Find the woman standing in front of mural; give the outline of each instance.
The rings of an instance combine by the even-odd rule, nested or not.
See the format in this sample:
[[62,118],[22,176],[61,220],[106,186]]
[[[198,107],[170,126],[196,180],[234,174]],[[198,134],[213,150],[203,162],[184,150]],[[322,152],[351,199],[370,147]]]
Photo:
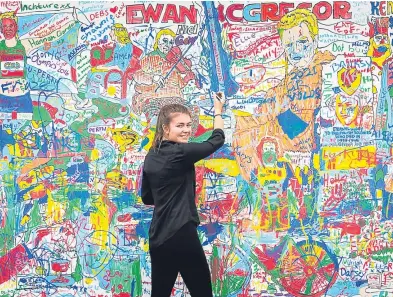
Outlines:
[[215,113],[214,120],[214,130],[211,136],[205,141],[201,143],[188,143],[191,132],[191,113],[185,106],[178,104],[171,104],[163,106],[160,111],[156,127],[156,132],[151,149],[145,158],[142,182],[142,200],[144,204],[156,206],[149,232],[149,238],[152,272],[152,297],[169,297],[179,272],[188,288],[192,297],[212,297],[212,288],[209,267],[195,227],[200,223],[195,202],[195,190],[196,184],[194,163],[207,157],[219,149],[224,143],[223,120],[221,116],[224,100],[221,94],[216,94],[214,102]]

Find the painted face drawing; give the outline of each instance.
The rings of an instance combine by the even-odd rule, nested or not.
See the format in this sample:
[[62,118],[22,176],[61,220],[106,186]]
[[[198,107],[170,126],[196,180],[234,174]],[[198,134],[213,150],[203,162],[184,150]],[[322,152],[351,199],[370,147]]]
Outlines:
[[317,42],[313,39],[307,26],[304,22],[299,25],[284,31],[282,36],[282,40],[285,50],[288,61],[291,65],[295,67],[304,68],[308,66],[312,60],[315,52]]
[[4,18],[1,23],[2,32],[6,40],[9,40],[15,37],[17,32],[17,25],[15,21],[16,20],[5,18]]
[[388,40],[389,40],[387,35],[385,34],[376,34],[378,35],[374,36],[374,43],[375,41],[376,48],[374,51],[374,56],[378,57],[381,56],[390,49],[390,45]]
[[277,158],[276,147],[275,143],[271,142],[266,142],[263,144],[262,151],[262,158],[263,164],[267,167],[272,167],[276,166]]
[[174,39],[172,36],[163,34],[164,35],[161,35],[159,40],[158,43],[158,47],[160,51],[166,55],[170,51],[174,44]]
[[359,101],[357,97],[355,96],[348,96],[340,94],[339,93],[336,97],[336,115],[341,124],[345,126],[348,126],[354,123],[359,113]]

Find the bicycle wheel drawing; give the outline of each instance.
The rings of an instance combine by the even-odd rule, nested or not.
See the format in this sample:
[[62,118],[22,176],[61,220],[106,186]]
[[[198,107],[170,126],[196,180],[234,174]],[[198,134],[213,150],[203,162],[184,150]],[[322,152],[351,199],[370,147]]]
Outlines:
[[222,245],[213,247],[213,253],[211,258],[212,280],[213,291],[215,296],[224,296],[233,297],[237,296],[250,281],[252,269],[250,264],[245,254],[237,247],[231,248],[230,246]]
[[286,291],[294,296],[299,297],[307,296],[318,297],[324,295],[327,291],[335,282],[337,278],[339,265],[336,257],[323,242],[310,241],[304,240],[297,243],[293,242],[288,244],[286,249],[282,256],[280,266],[280,280],[282,285]]

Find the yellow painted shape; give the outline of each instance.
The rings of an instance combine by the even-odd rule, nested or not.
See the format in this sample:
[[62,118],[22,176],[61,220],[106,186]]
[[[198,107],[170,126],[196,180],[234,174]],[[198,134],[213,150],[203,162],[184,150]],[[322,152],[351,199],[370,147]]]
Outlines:
[[58,201],[55,201],[50,191],[47,191],[48,198],[47,207],[47,218],[49,222],[59,223],[63,221],[64,213],[65,215],[66,204]]
[[100,153],[98,149],[94,148],[91,152],[91,156],[90,157],[91,161],[95,161],[99,159],[100,157]]
[[237,110],[232,110],[232,113],[236,116],[241,117],[245,117],[252,116],[252,114],[248,112]]
[[141,248],[144,252],[148,252],[149,250],[149,244],[147,240],[142,240],[141,243]]
[[200,120],[205,121],[205,120],[207,121],[211,120],[209,121],[213,120],[213,117],[208,115],[200,115],[199,118]]
[[314,154],[313,156],[313,160],[312,160],[314,168],[319,171],[321,170],[320,167],[320,158],[319,154]]
[[112,86],[109,86],[107,90],[108,94],[111,96],[115,95],[116,91],[116,87]]
[[322,148],[322,158],[326,163],[326,169],[337,170],[345,170],[361,168],[372,168],[376,166],[376,146],[367,146],[365,147],[326,147]]
[[155,133],[152,129],[149,129],[148,132],[148,134],[144,136],[147,137],[149,141],[145,146],[146,147],[144,147],[146,151],[148,151],[152,145]]
[[85,284],[89,285],[93,283],[94,279],[95,278],[84,277],[84,280]]
[[128,181],[126,177],[119,171],[118,170],[115,170],[111,171],[106,174],[106,178],[108,182],[108,186],[113,186],[120,189],[124,189],[127,185]]
[[17,183],[20,188],[21,189],[25,189],[31,186],[32,185],[37,183],[37,173],[34,171],[30,171],[23,179],[18,182]]
[[139,138],[138,134],[135,132],[129,127],[123,127],[121,128],[109,128],[107,129],[112,135],[113,140],[119,145],[119,149],[121,153],[126,151],[128,146],[133,145],[138,142]]
[[32,125],[33,128],[38,129],[42,122],[40,120],[36,121],[37,120],[33,120],[31,121]]
[[36,267],[35,271],[37,275],[44,276],[46,271],[44,267],[40,266]]
[[[337,73],[338,84],[343,91],[350,96],[352,96],[360,86],[362,77],[362,73],[355,68],[348,69],[343,67]],[[353,82],[348,80],[353,79]]]
[[22,147],[17,143],[13,145],[8,144],[7,146],[10,154],[16,157],[22,157],[20,158],[32,156],[32,151],[29,149],[24,148]]
[[376,198],[382,199],[383,195],[382,190],[381,189],[377,189],[376,192]]
[[25,215],[21,220],[20,224],[23,226],[30,221],[30,216],[29,215]]
[[287,174],[285,167],[281,168],[275,167],[258,167],[257,179],[258,179],[260,185],[264,186],[267,182],[275,181],[279,181],[284,180]]
[[202,161],[203,166],[218,173],[220,173],[228,176],[235,177],[239,175],[240,171],[238,165],[235,160],[219,159],[208,159],[210,160],[206,160]]
[[102,232],[96,232],[94,236],[91,238],[91,242],[102,248],[104,250],[108,249],[108,240],[109,222],[109,211],[106,205],[103,201],[102,195],[97,201],[93,202],[93,207],[95,207],[96,211],[90,213],[90,222],[95,230],[99,230]]

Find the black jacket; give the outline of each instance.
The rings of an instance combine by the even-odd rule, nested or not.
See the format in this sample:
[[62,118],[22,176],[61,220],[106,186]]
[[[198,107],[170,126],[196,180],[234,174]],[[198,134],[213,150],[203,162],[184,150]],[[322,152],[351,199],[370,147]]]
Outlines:
[[155,206],[152,220],[149,231],[149,238],[151,248],[157,247],[162,244],[173,235],[186,223],[192,221],[198,226],[200,222],[195,203],[195,189],[196,187],[194,163],[207,157],[216,151],[224,144],[225,136],[223,130],[219,129],[215,129],[209,139],[201,143],[178,143],[170,141],[162,141],[160,148],[151,148],[144,160],[141,195],[144,204]]

